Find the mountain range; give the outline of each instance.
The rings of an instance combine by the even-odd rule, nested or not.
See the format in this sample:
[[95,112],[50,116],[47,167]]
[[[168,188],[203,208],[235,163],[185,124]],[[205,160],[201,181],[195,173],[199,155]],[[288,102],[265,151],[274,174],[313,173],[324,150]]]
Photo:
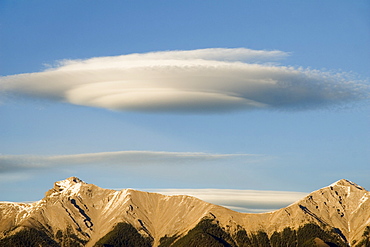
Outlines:
[[272,212],[255,214],[236,212],[220,206],[205,202],[194,197],[182,195],[171,196],[128,189],[118,191],[101,188],[93,184],[88,184],[74,176],[65,180],[56,182],[53,188],[46,192],[42,200],[32,203],[0,202],[0,246],[125,246],[129,247],[144,246],[185,246],[189,247],[196,246],[274,247],[315,246],[323,247],[330,246],[347,246],[370,247],[370,192],[350,181],[343,179],[311,193],[300,200],[286,207]]

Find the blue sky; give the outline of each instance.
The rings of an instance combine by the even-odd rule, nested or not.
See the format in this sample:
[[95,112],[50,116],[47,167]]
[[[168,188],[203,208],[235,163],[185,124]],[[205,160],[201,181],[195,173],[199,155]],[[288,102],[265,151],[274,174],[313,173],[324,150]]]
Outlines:
[[[29,201],[40,199],[53,182],[74,176],[106,188],[205,189],[269,190],[311,192],[344,177],[366,188],[370,188],[369,175],[370,121],[369,112],[370,5],[368,1],[105,1],[13,1],[3,0],[0,7],[0,200]],[[125,92],[127,96],[116,95],[116,91]]]

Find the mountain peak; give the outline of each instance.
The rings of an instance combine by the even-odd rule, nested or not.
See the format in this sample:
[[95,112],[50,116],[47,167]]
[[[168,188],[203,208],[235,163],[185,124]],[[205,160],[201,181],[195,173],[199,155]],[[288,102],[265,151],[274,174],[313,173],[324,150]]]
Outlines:
[[342,179],[340,180],[339,180],[330,185],[329,187],[341,186],[350,187],[354,187],[360,190],[364,190],[364,188],[358,185],[357,184],[346,179]]
[[73,176],[68,178],[64,180],[61,181],[69,181],[71,183],[86,183],[77,177]]
[[86,184],[85,182],[80,179],[76,177],[69,177],[69,178],[54,183],[54,185],[53,189],[49,190],[47,193],[47,195],[54,195],[59,194],[64,192],[68,192],[71,194],[76,194],[80,191],[81,185]]
[[59,187],[64,189],[67,188],[78,185],[79,184],[86,184],[85,182],[80,179],[76,177],[71,177],[67,178],[67,179],[56,182],[55,185],[57,185]]

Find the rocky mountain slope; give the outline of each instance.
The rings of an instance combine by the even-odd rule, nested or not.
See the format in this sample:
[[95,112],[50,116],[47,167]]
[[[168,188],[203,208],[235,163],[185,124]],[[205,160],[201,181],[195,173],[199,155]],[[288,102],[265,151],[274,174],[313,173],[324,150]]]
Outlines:
[[341,180],[329,186],[313,192],[301,200],[287,207],[270,213],[254,214],[240,213],[187,196],[170,196],[127,189],[119,191],[104,189],[92,184],[88,184],[74,177],[55,183],[53,188],[46,193],[45,198],[32,204],[0,202],[0,246],[274,246],[370,246],[370,192],[350,181]]

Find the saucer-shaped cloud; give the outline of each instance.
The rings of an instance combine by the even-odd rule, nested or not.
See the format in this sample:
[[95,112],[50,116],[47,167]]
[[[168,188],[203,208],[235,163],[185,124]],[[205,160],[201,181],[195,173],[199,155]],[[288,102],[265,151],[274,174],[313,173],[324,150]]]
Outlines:
[[248,109],[307,109],[318,108],[360,100],[369,97],[369,87],[354,81],[350,81],[341,76],[315,70],[301,69],[276,65],[271,63],[288,55],[287,53],[279,51],[259,51],[242,48],[230,49],[215,48],[185,51],[171,51],[134,54],[111,57],[101,57],[84,60],[65,60],[59,63],[57,67],[40,72],[0,77],[0,87],[3,91],[36,97],[40,97],[80,105],[123,111],[165,112],[215,112]]

